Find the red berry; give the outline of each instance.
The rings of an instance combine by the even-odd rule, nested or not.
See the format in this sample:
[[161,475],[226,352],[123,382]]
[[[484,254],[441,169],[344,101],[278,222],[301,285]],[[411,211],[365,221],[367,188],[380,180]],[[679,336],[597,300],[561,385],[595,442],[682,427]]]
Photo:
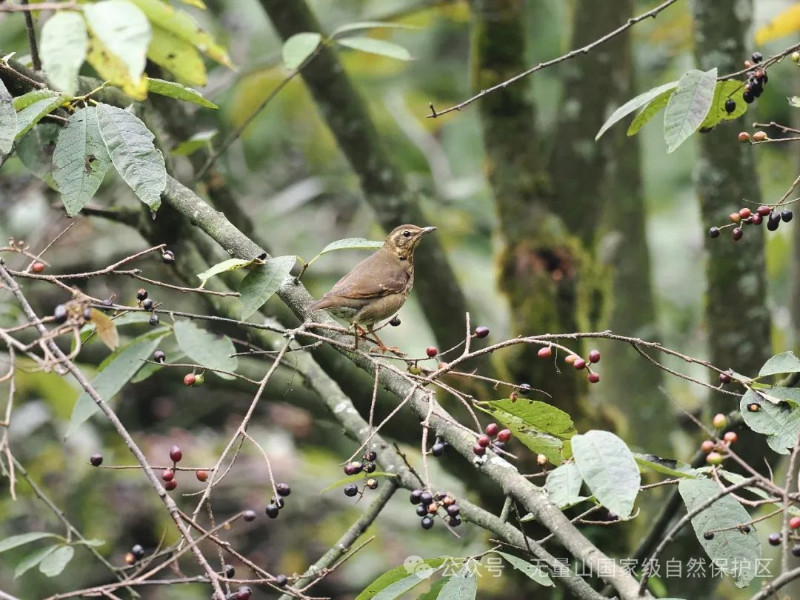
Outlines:
[[173,479],[164,483],[164,486],[167,491],[171,491],[177,488],[177,484],[178,485],[176,480]]
[[504,429],[497,433],[497,440],[504,443],[508,442],[511,437],[511,431],[507,429]]
[[486,448],[477,444],[473,446],[473,451],[475,455],[479,456],[483,456],[486,452]]
[[601,357],[599,350],[594,349],[589,352],[589,362],[594,363],[596,363],[600,361]]
[[737,443],[738,439],[738,434],[733,431],[729,431],[724,434],[723,439],[723,440],[729,444]]
[[763,221],[763,217],[762,215],[758,213],[754,213],[750,219],[750,223],[758,225],[762,223]]
[[250,600],[252,593],[251,588],[247,586],[241,586],[237,591],[234,596],[235,600]]
[[39,261],[35,261],[31,266],[30,270],[35,274],[39,274],[43,272],[46,268],[45,264]]
[[199,469],[194,472],[198,481],[203,482],[207,481],[209,475],[207,470],[201,469]]
[[171,469],[166,469],[162,472],[161,477],[163,481],[167,482],[172,481],[174,478],[175,472]]
[[496,423],[492,422],[486,426],[485,431],[486,434],[493,437],[496,436],[498,431],[499,431],[499,427]]
[[728,373],[720,373],[719,376],[719,380],[720,384],[725,384],[730,383],[732,378],[731,377]]
[[435,357],[438,353],[438,349],[437,348],[433,346],[429,346],[426,350],[426,352],[427,356],[431,358]]
[[743,143],[746,142],[750,141],[750,136],[748,132],[740,132],[738,135],[738,141]]
[[738,213],[741,219],[745,219],[749,218],[752,214],[752,212],[750,208],[744,207],[739,210]]
[[764,205],[760,205],[762,206],[759,206],[756,212],[763,217],[769,215],[772,211],[771,207]]
[[170,451],[169,455],[171,460],[176,463],[182,459],[182,451],[177,445],[173,445]]
[[585,360],[581,358],[577,358],[572,364],[575,369],[577,370],[581,370],[585,368],[586,366],[586,362]]
[[485,434],[481,434],[477,439],[477,445],[484,447],[489,446],[491,442],[491,438],[487,435]]
[[714,442],[710,440],[704,440],[701,445],[701,451],[706,454],[707,454],[713,451],[715,446]]
[[579,357],[575,354],[569,354],[564,359],[566,363],[571,365],[575,363],[578,359]]
[[789,525],[790,529],[796,529],[800,528],[800,517],[796,516],[792,517],[791,517],[789,521]]
[[548,358],[552,356],[552,348],[549,346],[545,346],[547,347],[543,347],[538,350],[537,355],[540,358]]
[[484,326],[480,326],[475,329],[475,336],[478,338],[484,338],[488,336],[490,332],[489,328]]
[[743,236],[743,230],[739,227],[733,229],[732,233],[732,237],[734,241],[736,241],[740,240]]
[[759,132],[754,133],[752,137],[753,141],[760,142],[764,141],[768,139],[768,136],[766,132],[762,131],[757,131]]
[[196,378],[195,374],[193,373],[187,373],[184,377],[183,381],[184,385],[188,386],[192,386],[195,384]]
[[592,372],[587,375],[587,380],[591,383],[598,383],[600,380],[600,376],[597,372]]

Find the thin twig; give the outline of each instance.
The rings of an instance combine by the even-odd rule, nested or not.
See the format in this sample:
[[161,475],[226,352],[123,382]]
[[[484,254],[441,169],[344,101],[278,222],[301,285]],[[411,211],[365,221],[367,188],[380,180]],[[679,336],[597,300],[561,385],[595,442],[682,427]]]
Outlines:
[[[38,48],[31,10],[24,10],[24,16],[28,41],[30,51],[32,66],[35,71],[41,71],[42,67],[41,60],[39,55]],[[28,6],[30,0],[22,0],[22,6]]]

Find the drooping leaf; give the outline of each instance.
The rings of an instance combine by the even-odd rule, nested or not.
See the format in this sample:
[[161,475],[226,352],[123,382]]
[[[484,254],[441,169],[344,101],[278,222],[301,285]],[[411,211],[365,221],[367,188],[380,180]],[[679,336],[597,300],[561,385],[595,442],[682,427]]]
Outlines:
[[[95,391],[107,402],[112,399],[143,365],[143,361],[150,356],[157,346],[161,338],[168,333],[169,329],[159,329],[136,338],[125,346],[119,348],[106,358],[100,365],[97,374],[91,383]],[[74,406],[66,436],[69,437],[81,425],[100,410],[88,393],[84,391],[78,398]]]
[[569,414],[558,408],[544,402],[519,399],[515,401],[505,399],[486,403],[493,409],[504,411],[520,418],[528,425],[542,432],[551,434],[562,439],[568,439],[577,433],[572,420]]
[[322,36],[318,33],[305,32],[292,35],[283,45],[282,50],[282,56],[285,67],[291,70],[296,69],[306,61],[317,49],[322,41]]
[[580,471],[575,463],[567,463],[559,466],[548,474],[544,488],[548,496],[552,502],[562,509],[572,506],[586,499],[586,498],[580,495],[580,492],[583,481]]
[[566,456],[564,440],[550,434],[542,432],[527,424],[521,418],[499,409],[492,409],[491,413],[493,418],[500,422],[511,431],[514,437],[534,453],[545,455],[551,464],[560,465]]
[[28,107],[41,100],[54,98],[60,95],[58,93],[48,89],[37,89],[13,98],[13,106],[18,112]]
[[594,140],[597,140],[612,126],[620,120],[651,101],[668,90],[672,90],[676,87],[678,82],[669,82],[641,94],[630,100],[614,111],[602,126],[596,135]]
[[17,579],[32,568],[38,566],[40,562],[50,554],[56,551],[61,545],[53,545],[42,548],[40,548],[25,556],[16,566],[14,574],[14,579]]
[[637,463],[641,468],[650,470],[673,477],[697,477],[698,472],[686,463],[672,459],[667,459],[650,454],[644,454],[634,453],[634,457]]
[[[700,126],[701,130],[713,127],[722,121],[736,119],[746,112],[748,106],[743,97],[744,85],[741,81],[729,80],[716,83],[712,105],[706,117]],[[735,101],[735,109],[729,114],[726,109],[726,104],[729,99]]]
[[172,154],[186,156],[191,154],[203,148],[210,148],[211,142],[218,132],[217,130],[197,132],[190,138],[176,145],[171,151]]
[[631,452],[622,440],[611,432],[595,430],[583,434],[575,435],[571,439],[574,458],[583,478],[598,501],[604,506],[623,518],[631,515],[641,481],[640,472]]
[[53,165],[53,177],[57,184],[62,196],[62,201],[69,216],[75,216],[94,195],[101,184],[110,165],[111,160],[100,132],[94,106],[79,109],[72,114],[59,136],[52,159]]
[[519,557],[503,552],[496,551],[496,553],[502,557],[517,570],[521,572],[538,584],[547,587],[555,586],[553,582],[545,571],[539,567]]
[[91,319],[95,324],[95,329],[99,338],[112,352],[119,346],[119,335],[114,321],[104,313],[96,309],[91,309]]
[[384,242],[380,241],[369,240],[362,238],[347,238],[332,242],[325,246],[322,251],[320,251],[316,258],[332,251],[350,249],[368,249],[379,248],[383,246]]
[[447,561],[452,561],[452,557],[440,557],[420,560],[401,565],[383,573],[370,584],[357,596],[355,600],[368,600],[372,598],[383,600],[396,597],[432,576],[436,572],[442,568]]
[[205,98],[200,93],[195,90],[174,82],[152,78],[148,78],[148,91],[154,93],[181,100],[197,104],[206,108],[216,109],[219,107]]
[[158,209],[161,203],[161,194],[166,187],[166,170],[164,160],[160,151],[156,149],[153,143],[154,136],[135,115],[119,108],[105,104],[99,104],[95,110],[101,135],[115,168],[140,199],[154,212]]
[[441,590],[437,600],[470,600],[476,598],[477,592],[477,578],[475,573],[465,566],[458,572],[451,576]]
[[[217,369],[230,372],[236,371],[238,364],[238,359],[234,356],[235,348],[231,340],[226,336],[218,336],[201,328],[191,321],[187,320],[176,321],[174,328],[174,332],[179,346],[194,362],[210,369]],[[220,373],[216,373],[220,378],[229,379],[233,376]]]
[[279,289],[281,284],[289,275],[296,261],[296,255],[290,255],[270,259],[265,264],[254,267],[242,281],[239,288],[242,304],[242,320],[247,319],[255,312]]
[[197,274],[197,277],[201,279],[201,283],[199,287],[203,288],[209,279],[214,276],[222,273],[240,269],[252,265],[255,261],[251,260],[239,259],[232,258],[234,259],[228,259],[214,265],[202,273]]
[[[762,394],[750,389],[742,397],[740,403],[741,414],[746,425],[753,431],[767,435],[767,443],[776,452],[780,454],[789,454],[790,449],[794,447],[800,432],[800,407],[798,403],[800,396],[800,390],[793,388],[774,387],[763,392],[775,399],[793,401],[774,404],[771,400],[766,401]],[[754,411],[750,410],[750,405],[758,405],[758,410]]]
[[629,137],[635,135],[638,131],[667,105],[670,97],[674,92],[674,88],[670,88],[655,98],[640,111],[634,118],[629,127],[626,134]]
[[668,153],[672,152],[694,133],[705,119],[712,105],[716,86],[717,68],[708,71],[690,70],[681,77],[675,92],[670,98],[665,111],[664,120],[664,134]]
[[48,577],[55,577],[62,573],[74,555],[74,548],[69,545],[65,545],[58,548],[53,552],[48,554],[39,564],[39,571]]
[[415,26],[401,23],[372,21],[368,21],[364,22],[357,22],[344,25],[337,28],[330,36],[336,38],[342,34],[357,31],[376,29],[418,29]]
[[92,66],[101,78],[121,88],[124,93],[136,100],[143,101],[147,95],[147,77],[145,73],[137,77],[132,76],[127,66],[122,59],[112,52],[95,35],[90,35],[89,42],[89,48],[86,59],[88,63]]
[[67,100],[66,96],[58,94],[41,99],[33,103],[18,111],[17,116],[17,128],[16,137],[17,139],[23,136],[36,124],[44,117],[60,106]]
[[759,377],[787,373],[795,373],[800,372],[800,361],[793,352],[787,351],[772,357],[763,365],[759,372]]
[[163,29],[156,24],[152,24],[152,41],[148,49],[147,56],[150,60],[171,72],[178,82],[191,86],[204,86],[207,80],[206,71],[203,60],[195,46]]
[[46,21],[42,29],[40,51],[43,68],[50,82],[58,89],[71,96],[76,92],[78,71],[86,58],[88,49],[88,36],[85,22],[80,13],[72,11],[59,11]]
[[152,35],[149,21],[143,12],[128,0],[106,0],[92,4],[83,5],[84,14],[93,34],[107,50],[121,61],[135,86],[140,82],[145,68],[147,50]]
[[768,42],[800,31],[800,4],[795,3],[788,7],[766,24],[757,29],[755,36],[755,45],[761,46]]
[[379,39],[364,37],[348,37],[344,38],[336,38],[336,44],[360,51],[373,54],[404,61],[411,61],[413,58],[406,48],[394,43]]
[[[744,587],[755,577],[758,561],[761,557],[761,547],[758,536],[753,527],[748,527],[745,533],[737,527],[749,523],[751,519],[748,513],[737,500],[730,495],[725,495],[690,520],[701,546],[720,570],[734,577],[736,587]],[[679,482],[679,491],[689,513],[719,493],[720,487],[716,482],[706,479],[684,479]],[[713,539],[705,540],[705,532],[714,531]]]
[[41,122],[34,127],[17,143],[16,154],[20,159],[25,167],[35,176],[44,182],[53,189],[59,190],[53,176],[53,154],[62,129],[59,125],[53,122]]
[[145,13],[150,21],[178,38],[190,43],[203,53],[213,60],[230,68],[234,68],[225,49],[216,42],[212,36],[201,27],[189,13],[179,10],[160,0],[130,0]]
[[17,126],[17,116],[12,97],[2,81],[0,79],[0,156],[7,154],[11,151],[16,136]]
[[21,534],[13,536],[0,540],[0,553],[37,540],[47,538],[57,538],[60,536],[46,532],[28,532],[30,533]]

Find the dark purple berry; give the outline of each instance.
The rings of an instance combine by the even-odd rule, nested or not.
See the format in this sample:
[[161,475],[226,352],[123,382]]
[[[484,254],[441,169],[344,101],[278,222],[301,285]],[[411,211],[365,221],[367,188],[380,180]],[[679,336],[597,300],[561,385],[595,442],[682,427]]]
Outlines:
[[276,486],[276,490],[278,495],[284,497],[291,495],[291,489],[289,485],[285,483],[278,483]]
[[432,528],[434,524],[434,520],[430,516],[426,516],[422,518],[421,523],[422,528],[427,530]]
[[154,305],[154,303],[152,299],[148,298],[142,302],[142,308],[145,310],[149,311],[153,309]]
[[153,356],[154,360],[158,363],[164,363],[165,361],[165,353],[161,350],[156,350]]
[[724,105],[725,111],[729,114],[734,112],[736,108],[736,104],[734,100],[732,99],[728,99]]
[[462,520],[460,516],[455,516],[450,518],[448,522],[451,527],[457,527],[461,525],[462,524]]
[[68,318],[68,312],[67,308],[64,304],[60,304],[55,307],[54,312],[54,321],[58,324],[62,324],[66,322]]
[[781,221],[781,217],[779,213],[774,211],[769,214],[767,225],[767,229],[771,231],[777,230],[779,226]]
[[237,591],[234,596],[234,600],[250,600],[252,593],[251,587],[245,586],[241,586]]
[[743,100],[748,104],[752,103],[754,101],[755,97],[752,91],[753,90],[748,90],[743,93]]
[[170,250],[165,250],[162,254],[161,258],[163,263],[168,264],[173,264],[175,261],[175,256],[174,252]]
[[447,514],[452,517],[457,516],[460,514],[460,507],[456,504],[451,504],[446,507]]
[[401,320],[397,317],[396,316],[390,320],[389,324],[394,327],[396,327],[400,325],[401,324]]
[[131,548],[131,552],[137,560],[141,560],[144,557],[145,553],[144,549],[140,544],[136,544]]
[[280,510],[279,505],[271,503],[267,505],[267,506],[265,511],[268,517],[273,519],[278,517]]
[[271,496],[270,500],[270,504],[274,504],[275,505],[280,509],[284,508],[285,504],[284,500],[280,497],[276,498]]
[[421,503],[426,506],[432,503],[433,501],[433,497],[431,493],[426,491],[425,491],[421,494],[420,501]]
[[173,445],[170,451],[169,455],[171,460],[175,463],[179,462],[182,458],[182,451],[177,445]]
[[800,557],[800,543],[796,543],[793,547],[791,551],[794,557]]
[[761,52],[755,51],[752,54],[751,58],[753,63],[758,63],[762,61],[763,60],[763,56]]
[[444,452],[445,448],[445,447],[443,443],[438,442],[433,444],[431,448],[431,452],[433,456],[438,457],[442,456]]
[[288,580],[287,576],[283,574],[280,574],[276,576],[275,580],[275,584],[279,587],[283,587],[287,585],[288,581]]
[[485,455],[486,449],[485,447],[477,444],[473,446],[473,453],[477,456],[481,456]]
[[475,336],[478,338],[484,338],[488,336],[490,332],[489,328],[484,326],[480,326],[475,328]]
[[233,578],[235,575],[235,568],[233,565],[227,564],[223,566],[223,572],[226,578]]
[[376,451],[372,450],[368,450],[364,455],[364,458],[366,461],[373,462],[377,459],[377,455]]
[[245,521],[249,522],[253,521],[256,517],[256,515],[255,511],[251,510],[245,510],[242,514]]
[[732,379],[730,375],[727,373],[720,373],[719,376],[719,382],[724,385],[725,384],[730,383]]
[[532,388],[531,388],[530,384],[526,383],[523,383],[518,386],[518,393],[523,396],[526,396],[530,394]]
[[769,535],[768,540],[770,545],[776,546],[781,544],[782,540],[782,535],[778,532],[774,532]]
[[344,486],[344,494],[349,497],[352,497],[358,494],[358,489],[357,485],[353,483],[350,483]]
[[720,233],[720,231],[718,227],[711,227],[709,230],[709,235],[711,238],[715,238],[719,237]]
[[416,489],[411,492],[410,498],[410,502],[413,504],[418,504],[422,501],[423,491],[418,489]]
[[421,517],[425,516],[428,514],[428,510],[426,505],[424,504],[419,504],[416,508],[416,514]]
[[363,470],[367,473],[372,473],[376,470],[377,466],[374,462],[367,462],[363,464]]
[[90,464],[93,466],[97,467],[101,465],[103,461],[103,457],[100,453],[96,453],[90,456]]
[[791,221],[793,217],[793,214],[791,210],[786,209],[781,212],[780,216],[782,221],[787,222],[787,223]]
[[764,205],[760,205],[757,210],[756,212],[763,217],[768,216],[769,216],[772,211],[772,209],[768,206]]
[[737,227],[733,229],[732,233],[732,237],[734,241],[736,241],[740,240],[743,236],[743,230],[739,227]]
[[148,293],[146,289],[142,288],[140,288],[137,292],[137,300],[141,302],[142,301],[143,301],[148,297]]
[[155,326],[159,324],[159,319],[157,315],[156,314],[152,314],[149,319],[149,323],[151,326]]

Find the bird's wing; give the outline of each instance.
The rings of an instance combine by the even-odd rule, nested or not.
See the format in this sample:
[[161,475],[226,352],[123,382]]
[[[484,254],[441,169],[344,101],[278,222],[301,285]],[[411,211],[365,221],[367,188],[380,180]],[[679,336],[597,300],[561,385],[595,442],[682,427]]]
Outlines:
[[401,293],[405,288],[409,278],[406,266],[393,256],[382,252],[377,252],[361,262],[349,273],[339,280],[325,296],[335,296],[351,298],[375,298],[393,294]]

